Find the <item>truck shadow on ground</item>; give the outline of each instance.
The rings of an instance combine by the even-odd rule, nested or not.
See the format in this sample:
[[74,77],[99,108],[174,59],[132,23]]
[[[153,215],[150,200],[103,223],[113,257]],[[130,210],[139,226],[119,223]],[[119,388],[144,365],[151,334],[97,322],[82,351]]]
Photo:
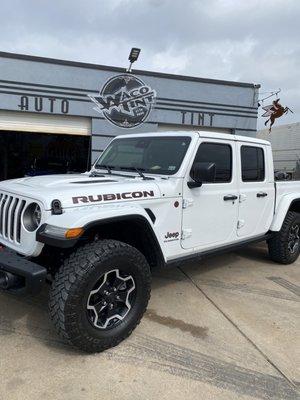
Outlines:
[[[175,267],[158,268],[153,270],[153,274],[154,278],[160,278],[165,280],[169,280],[176,281],[186,280],[186,276],[182,273],[189,270],[195,270],[200,274],[204,274],[210,271],[228,267],[235,263],[237,259],[236,254],[232,252],[228,252],[228,253],[216,255],[212,255],[203,259],[185,264],[180,265],[180,269],[174,268]],[[173,271],[177,271],[176,273]]]
[[45,285],[42,292],[36,296],[32,296],[28,295],[24,296],[18,296],[13,294],[0,292],[0,302],[1,306],[0,321],[0,336],[18,335],[17,336],[34,338],[34,340],[38,341],[55,351],[72,353],[76,354],[80,354],[80,352],[73,349],[57,335],[49,319],[48,308],[48,299],[49,285]]
[[[275,263],[269,259],[268,250],[266,244],[260,244],[258,245],[251,245],[237,251],[224,253],[216,255],[211,255],[196,262],[189,263],[185,265],[180,266],[181,271],[177,274],[172,272],[175,269],[172,267],[168,267],[164,269],[154,269],[154,277],[160,278],[162,281],[165,280],[178,281],[187,279],[186,278],[183,273],[192,271],[197,273],[199,276],[203,275],[203,276],[212,271],[220,269],[233,269],[237,267],[243,267],[243,258],[249,261],[253,261],[253,266],[256,269],[260,269],[261,267],[265,267],[265,264],[271,265],[276,268],[281,265]],[[159,278],[155,283],[158,288],[161,284]],[[234,278],[234,271],[233,273],[232,272]]]
[[268,248],[266,244],[262,243],[257,245],[248,246],[241,250],[234,252],[238,255],[245,259],[275,266],[279,266],[281,264],[277,264],[272,261],[269,257],[268,250]]

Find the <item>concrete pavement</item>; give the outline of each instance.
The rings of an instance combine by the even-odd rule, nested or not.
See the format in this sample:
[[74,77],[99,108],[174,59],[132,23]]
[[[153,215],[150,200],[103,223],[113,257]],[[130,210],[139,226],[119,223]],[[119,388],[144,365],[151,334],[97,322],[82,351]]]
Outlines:
[[140,325],[130,338],[117,347],[102,354],[85,355],[67,346],[55,333],[48,319],[47,310],[47,290],[35,298],[18,298],[4,293],[0,294],[0,400],[71,399],[181,399],[299,399],[300,366],[300,260],[289,266],[282,266],[269,262],[265,246],[255,246],[241,251],[207,259],[201,263],[187,266],[183,268],[156,271],[153,278],[153,291],[148,310]]

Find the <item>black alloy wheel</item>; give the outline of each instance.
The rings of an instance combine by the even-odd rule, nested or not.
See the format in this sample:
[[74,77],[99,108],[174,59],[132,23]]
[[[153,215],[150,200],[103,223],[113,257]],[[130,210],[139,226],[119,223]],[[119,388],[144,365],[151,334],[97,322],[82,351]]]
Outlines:
[[51,318],[59,334],[72,345],[87,352],[99,352],[115,346],[131,334],[140,321],[146,309],[150,297],[151,285],[151,275],[150,268],[143,254],[135,248],[125,243],[114,240],[99,240],[85,245],[76,249],[64,262],[56,274],[50,292],[49,306]]

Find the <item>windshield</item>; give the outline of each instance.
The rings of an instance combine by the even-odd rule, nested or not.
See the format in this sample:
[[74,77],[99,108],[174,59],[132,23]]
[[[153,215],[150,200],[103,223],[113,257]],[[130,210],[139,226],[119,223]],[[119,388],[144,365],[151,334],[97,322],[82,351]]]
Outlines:
[[106,168],[114,170],[137,170],[154,174],[160,174],[171,175],[176,173],[180,167],[189,145],[191,138],[179,136],[177,137],[149,137],[121,138],[113,140],[96,162],[95,168]]

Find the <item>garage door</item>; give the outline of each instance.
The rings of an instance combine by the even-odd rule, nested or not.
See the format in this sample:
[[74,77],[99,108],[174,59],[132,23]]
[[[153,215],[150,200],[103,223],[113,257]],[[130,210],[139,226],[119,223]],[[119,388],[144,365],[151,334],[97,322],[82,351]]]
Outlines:
[[35,132],[59,134],[82,135],[86,136],[91,134],[91,118],[77,117],[62,115],[48,115],[32,113],[14,112],[4,111],[0,110],[0,130],[11,131]]

